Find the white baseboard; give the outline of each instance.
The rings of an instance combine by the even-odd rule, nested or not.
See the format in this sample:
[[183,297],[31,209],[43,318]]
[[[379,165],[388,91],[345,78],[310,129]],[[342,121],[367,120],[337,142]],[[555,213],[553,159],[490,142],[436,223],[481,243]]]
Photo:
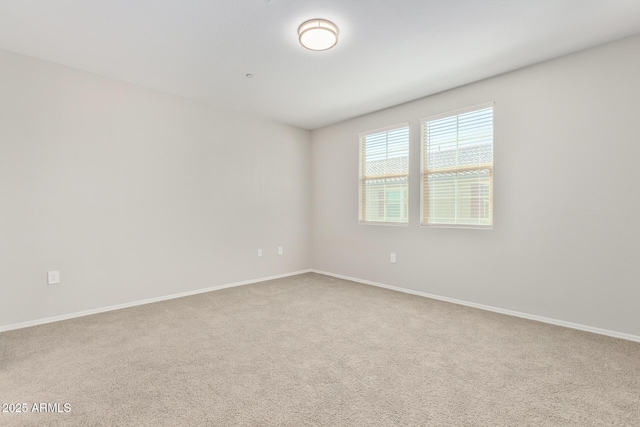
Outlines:
[[310,272],[401,292],[479,309],[541,322],[632,341],[640,343],[640,336],[583,325],[545,317],[515,311],[441,296],[371,281],[333,273],[314,269],[308,269],[299,271],[216,286],[190,291],[142,300],[93,309],[19,323],[4,326],[0,326],[0,332],[24,328],[44,324],[131,307],[204,293],[213,291],[302,274]]
[[480,309],[541,322],[608,336],[636,342],[640,342],[640,336],[593,327],[540,316],[515,311],[446,297],[431,294],[399,287],[384,284],[328,272],[312,269],[312,272],[355,282],[374,286],[410,294],[416,295],[433,299]]
[[44,324],[110,311],[172,299],[234,287],[297,275],[313,271],[309,269],[289,273],[254,279],[211,287],[190,291],[136,301],[72,313],[35,320],[14,324],[4,326],[0,326],[0,332],[24,328]]

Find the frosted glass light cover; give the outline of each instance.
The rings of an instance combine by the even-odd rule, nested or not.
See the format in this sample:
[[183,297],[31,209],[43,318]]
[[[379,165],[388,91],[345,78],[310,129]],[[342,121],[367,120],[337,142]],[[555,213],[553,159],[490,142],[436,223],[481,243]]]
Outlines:
[[299,28],[298,31],[300,44],[305,48],[316,51],[320,51],[329,49],[336,45],[338,40],[338,30],[337,26],[329,21],[321,19],[315,19],[304,22]]

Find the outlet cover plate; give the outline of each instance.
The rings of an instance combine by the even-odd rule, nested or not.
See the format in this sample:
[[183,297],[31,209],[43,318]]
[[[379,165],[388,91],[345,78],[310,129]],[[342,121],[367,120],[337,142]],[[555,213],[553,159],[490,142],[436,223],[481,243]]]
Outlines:
[[59,284],[60,282],[60,272],[58,271],[48,271],[47,276],[49,286],[50,285]]

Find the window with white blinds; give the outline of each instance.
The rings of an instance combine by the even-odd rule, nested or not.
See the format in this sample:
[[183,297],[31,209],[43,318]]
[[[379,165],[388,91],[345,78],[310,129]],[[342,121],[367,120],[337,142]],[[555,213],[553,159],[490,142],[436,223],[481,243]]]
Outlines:
[[360,138],[359,216],[360,223],[378,223],[406,225],[408,221],[408,188],[409,166],[409,127],[407,122],[384,129],[361,133]]
[[421,189],[421,225],[475,228],[493,228],[493,102],[452,112],[429,117],[421,120],[422,130]]

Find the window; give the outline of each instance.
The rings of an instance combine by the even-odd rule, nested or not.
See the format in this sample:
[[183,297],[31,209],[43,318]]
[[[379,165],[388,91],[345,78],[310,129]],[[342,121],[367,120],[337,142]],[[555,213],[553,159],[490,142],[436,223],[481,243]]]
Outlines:
[[493,102],[465,109],[422,119],[421,200],[422,206],[420,225],[475,228],[493,228]]
[[367,132],[360,134],[360,168],[359,191],[359,223],[371,223],[408,224],[408,187],[409,165],[409,129],[408,122],[385,129]]

